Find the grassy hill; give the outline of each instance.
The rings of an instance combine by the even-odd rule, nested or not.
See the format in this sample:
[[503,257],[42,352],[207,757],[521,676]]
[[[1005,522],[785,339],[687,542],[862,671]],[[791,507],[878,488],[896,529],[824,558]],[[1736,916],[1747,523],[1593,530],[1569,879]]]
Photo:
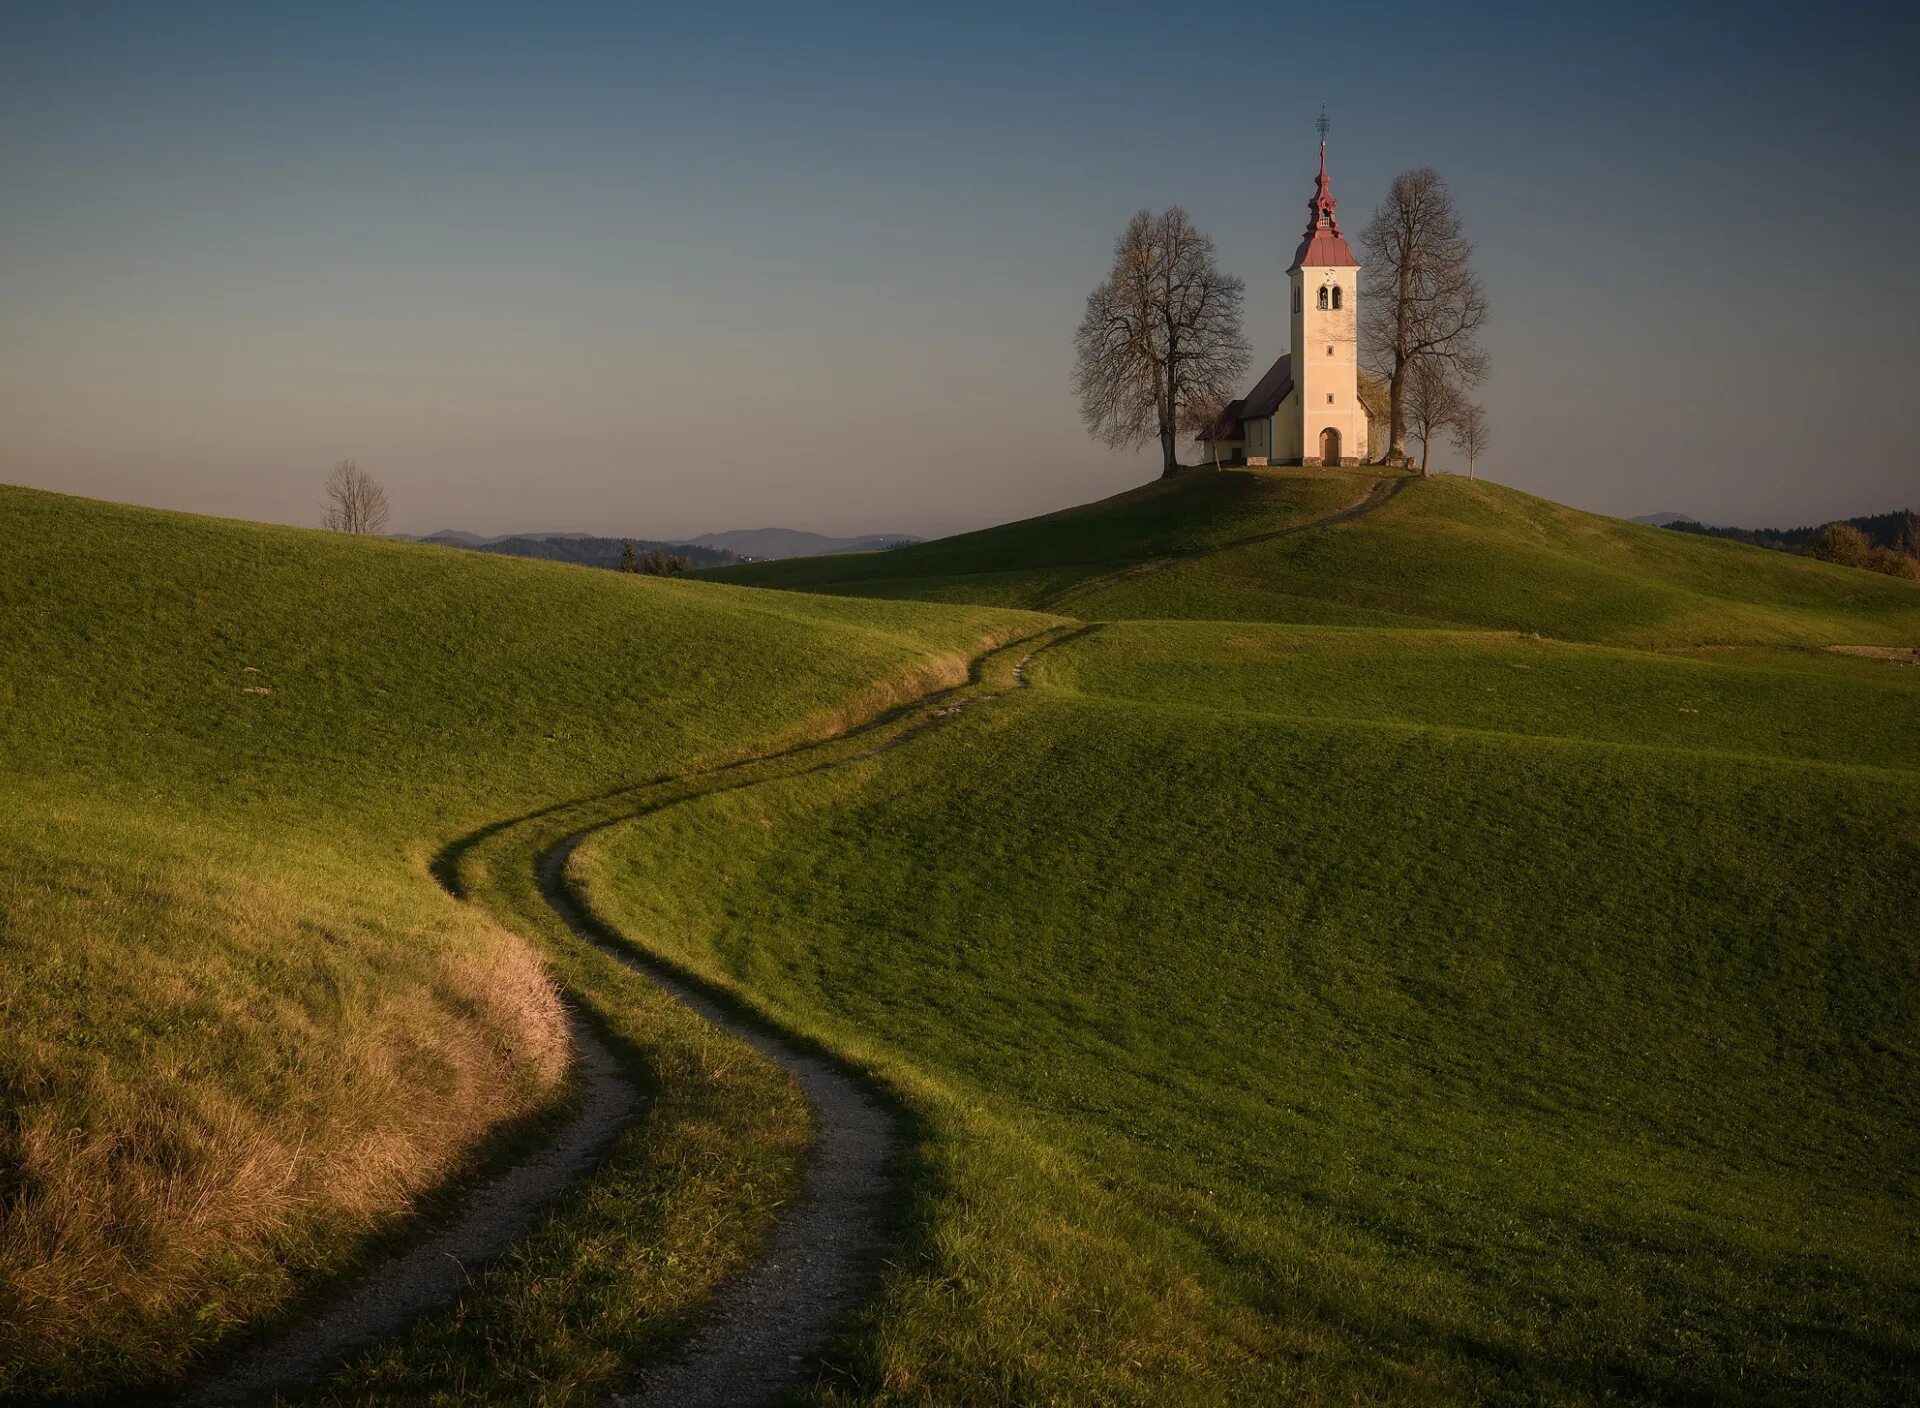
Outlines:
[[[288,1308],[569,1100],[559,994],[613,1044],[653,1101],[589,1181],[461,1304],[357,1361],[323,1401],[556,1400],[609,1391],[686,1326],[796,1193],[809,1125],[790,1081],[570,935],[539,898],[534,855],[578,826],[617,822],[576,853],[571,878],[617,930],[872,1071],[915,1117],[901,1246],[813,1399],[824,1402],[1906,1402],[1920,1389],[1920,1288],[1911,1271],[1920,1144],[1920,1019],[1910,929],[1920,902],[1920,671],[1810,646],[1920,646],[1920,588],[1871,574],[1590,516],[1496,486],[1336,470],[1195,475],[1045,518],[881,553],[763,564],[673,581],[0,492],[0,1026],[0,1398],[148,1389]],[[700,794],[693,766],[816,736],[964,672],[969,655],[1049,624],[1003,606],[1046,606],[1091,622],[1014,672],[1019,647],[881,752],[856,739]]]
[[[1274,537],[1274,532],[1353,503],[1372,472],[1251,470],[1169,480],[1085,508],[881,554],[745,566],[711,574],[726,580],[811,591],[1044,606],[1088,619],[1230,619],[1323,624],[1426,626],[1459,622],[1573,639],[1648,646],[1742,643],[1911,643],[1920,639],[1920,593],[1910,584],[1817,562],[1588,514],[1484,481],[1416,478],[1370,513],[1322,531]],[[1164,569],[1105,582],[1128,568],[1184,554]]]
[[1330,471],[1272,475],[1234,473],[1155,482],[1093,504],[993,528],[876,553],[821,556],[716,569],[701,575],[714,580],[803,591],[1040,607],[1059,594],[1113,568],[1170,554],[1213,548],[1243,536],[1282,529],[1331,513],[1363,497],[1374,481],[1371,475]]
[[[967,655],[1015,626],[1005,613],[799,598],[127,508],[19,489],[0,491],[0,953],[0,1396],[115,1392],[164,1379],[354,1258],[419,1199],[488,1154],[488,1139],[566,1098],[566,1048],[553,972],[534,948],[436,885],[428,867],[444,846],[483,825],[560,800],[679,770],[693,761],[817,733],[963,670]],[[620,1033],[636,1063],[658,1071],[707,1040],[696,1024],[627,990],[574,990],[571,998]],[[777,1074],[762,1070],[733,1092],[777,1110],[803,1145],[805,1115]],[[718,1237],[738,1256],[765,1218]],[[697,1304],[711,1282],[689,1279],[681,1305]]]
[[923,1128],[915,1234],[828,1402],[1904,1403],[1920,1385],[1920,1286],[1912,1276],[1920,1154],[1920,1012],[1911,919],[1920,909],[1920,670],[1778,649],[1674,657],[1483,632],[1139,621],[1098,628],[1030,664],[1030,685],[867,762],[668,808],[603,834],[575,862],[586,895],[619,929],[848,1055],[909,1095]]
[[604,832],[575,855],[573,881],[616,929],[861,1063],[908,1098],[921,1123],[912,1239],[822,1402],[1901,1403],[1920,1393],[1920,1286],[1912,1272],[1920,1134],[1920,1011],[1911,932],[1920,904],[1920,670],[1808,648],[1843,642],[1920,646],[1920,590],[1873,575],[1607,520],[1484,483],[1414,480],[1361,516],[1303,533],[1283,530],[1354,502],[1363,475],[1254,473],[1179,480],[1064,514],[879,556],[749,568],[740,578],[831,591],[1042,603],[1101,624],[1032,660],[1016,689],[874,758],[661,809]]

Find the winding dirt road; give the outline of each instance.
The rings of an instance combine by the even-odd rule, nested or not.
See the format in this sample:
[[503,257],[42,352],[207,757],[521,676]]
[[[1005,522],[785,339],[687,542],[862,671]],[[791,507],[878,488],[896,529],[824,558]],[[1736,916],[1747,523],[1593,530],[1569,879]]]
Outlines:
[[[580,842],[597,830],[699,797],[848,764],[899,746],[978,703],[1027,686],[1026,666],[1041,652],[1098,628],[1062,625],[982,656],[968,684],[929,693],[867,724],[827,739],[685,779],[663,801],[653,786],[633,790],[636,802],[567,835],[539,858],[542,895],[574,933],[639,972],[686,1006],[790,1071],[811,1107],[816,1137],[804,1177],[804,1194],[781,1218],[759,1263],[721,1292],[700,1328],[676,1351],[649,1367],[618,1403],[656,1408],[755,1404],[803,1382],[843,1316],[858,1307],[877,1277],[902,1137],[901,1118],[846,1069],[731,1004],[604,928],[578,901],[566,880],[567,863]],[[226,1405],[322,1377],[348,1356],[458,1298],[475,1270],[522,1239],[551,1200],[587,1176],[613,1138],[641,1112],[642,1098],[613,1055],[582,1021],[569,1020],[583,1094],[576,1112],[539,1151],[475,1187],[449,1224],[370,1269],[334,1304],[284,1335],[251,1348],[197,1380],[184,1396],[190,1405]],[[1375,480],[1359,501],[1319,519],[1093,577],[1057,593],[1043,609],[1199,557],[1350,521],[1386,503],[1411,481],[1399,477]],[[455,857],[474,841],[514,823],[501,823],[449,848]],[[984,680],[996,660],[1006,669],[997,682]]]

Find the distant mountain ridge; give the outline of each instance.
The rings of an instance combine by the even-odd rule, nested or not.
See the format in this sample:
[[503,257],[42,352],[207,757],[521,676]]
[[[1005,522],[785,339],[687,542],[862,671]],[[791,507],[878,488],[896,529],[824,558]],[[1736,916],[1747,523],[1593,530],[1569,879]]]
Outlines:
[[834,537],[800,530],[766,528],[705,534],[691,539],[662,540],[596,535],[576,532],[520,533],[487,537],[461,530],[445,529],[426,535],[394,535],[414,541],[522,557],[530,557],[608,567],[618,566],[622,544],[630,541],[637,551],[658,550],[688,558],[690,566],[700,568],[719,566],[743,560],[773,560],[835,553],[868,552],[923,541],[908,534],[880,534],[851,537]]
[[724,549],[742,558],[770,560],[843,553],[877,551],[892,547],[920,542],[921,538],[904,534],[874,534],[852,537],[833,537],[805,531],[780,528],[763,528],[705,534],[690,540],[696,546]]
[[658,551],[687,558],[693,568],[723,566],[740,560],[734,552],[681,542],[596,536],[583,534],[551,535],[515,535],[485,540],[471,534],[445,530],[416,540],[432,544],[501,555],[557,561],[604,568],[618,568],[624,546],[630,543],[636,552]]

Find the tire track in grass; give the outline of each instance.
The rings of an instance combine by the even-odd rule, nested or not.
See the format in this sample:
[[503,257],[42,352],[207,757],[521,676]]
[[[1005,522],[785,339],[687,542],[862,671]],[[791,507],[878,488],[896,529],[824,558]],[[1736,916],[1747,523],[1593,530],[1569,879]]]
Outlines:
[[[793,1075],[811,1109],[816,1135],[799,1200],[781,1216],[757,1264],[725,1288],[690,1339],[643,1372],[634,1390],[614,1401],[634,1405],[747,1405],[799,1384],[876,1278],[896,1188],[892,1164],[903,1143],[902,1119],[848,1069],[609,930],[586,910],[565,880],[566,865],[580,841],[600,829],[690,800],[871,758],[955,717],[971,705],[1025,686],[1024,667],[1037,653],[1094,629],[1059,627],[980,656],[968,684],[931,692],[867,724],[827,739],[629,792],[636,804],[609,807],[619,792],[586,799],[599,815],[545,850],[537,861],[541,895],[573,933],[635,970],[703,1018],[765,1055]],[[539,1149],[469,1190],[444,1226],[362,1272],[332,1305],[197,1377],[182,1397],[186,1404],[216,1408],[320,1380],[357,1352],[403,1330],[422,1314],[454,1304],[479,1268],[520,1242],[555,1199],[588,1178],[615,1137],[644,1111],[642,1096],[609,1047],[571,1011],[567,1026],[582,1093],[574,1113]],[[473,840],[574,806],[562,803],[456,841],[433,873],[459,898],[457,862]],[[987,663],[1022,650],[1003,689],[982,683]]]

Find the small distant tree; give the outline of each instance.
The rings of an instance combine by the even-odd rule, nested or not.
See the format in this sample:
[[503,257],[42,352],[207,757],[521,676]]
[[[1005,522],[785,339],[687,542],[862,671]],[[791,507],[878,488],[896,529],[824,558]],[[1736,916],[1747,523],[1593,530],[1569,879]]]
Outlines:
[[1455,449],[1467,458],[1470,479],[1474,478],[1477,458],[1486,448],[1489,436],[1485,407],[1478,404],[1463,401],[1452,430],[1452,443]]
[[1853,566],[1864,566],[1871,546],[1867,538],[1857,527],[1845,522],[1834,522],[1826,525],[1814,536],[1805,549],[1807,555],[1826,561]]
[[1489,362],[1477,339],[1490,306],[1471,263],[1472,248],[1446,182],[1431,168],[1418,168],[1398,175],[1361,236],[1369,295],[1363,300],[1359,335],[1362,359],[1387,381],[1389,394],[1389,460],[1405,460],[1410,375],[1423,360],[1448,364],[1454,385],[1468,389],[1484,379]]
[[1852,524],[1843,521],[1826,524],[1803,549],[1806,555],[1829,562],[1879,572],[1913,581],[1920,581],[1920,562],[1898,551],[1874,545],[1861,530]]
[[640,560],[632,541],[623,539],[621,545],[618,570],[623,573],[638,574],[641,570]]
[[1902,516],[1895,537],[1894,546],[1896,550],[1911,558],[1920,560],[1920,513],[1913,510],[1906,510]]
[[1111,271],[1089,296],[1075,340],[1074,385],[1089,432],[1117,450],[1141,446],[1159,440],[1165,477],[1179,471],[1177,440],[1196,402],[1206,397],[1228,398],[1248,367],[1252,350],[1241,329],[1244,282],[1217,269],[1214,242],[1198,230],[1183,209],[1174,205],[1161,214],[1139,210],[1115,244]]
[[384,531],[389,520],[389,503],[384,489],[352,460],[343,460],[336,463],[325,481],[324,490],[326,501],[322,525],[329,530],[354,534],[375,535]]
[[1466,403],[1449,364],[1438,359],[1422,358],[1414,363],[1404,382],[1403,411],[1406,433],[1421,442],[1419,468],[1422,475],[1427,475],[1432,440],[1455,428]]
[[652,549],[645,554],[641,562],[641,569],[644,574],[659,576],[679,575],[689,570],[689,559],[683,555],[669,555],[659,549]]

